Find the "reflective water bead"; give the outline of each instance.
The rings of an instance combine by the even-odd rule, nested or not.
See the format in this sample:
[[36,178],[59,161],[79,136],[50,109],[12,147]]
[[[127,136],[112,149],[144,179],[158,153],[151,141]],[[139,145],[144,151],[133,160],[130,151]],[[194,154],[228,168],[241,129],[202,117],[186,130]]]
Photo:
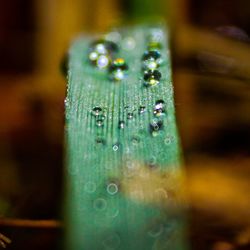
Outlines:
[[119,188],[118,190],[118,185],[115,183],[109,183],[107,186],[107,191],[110,195],[114,195],[118,192]]
[[134,113],[130,112],[127,114],[127,119],[132,119],[134,115],[132,114]]
[[123,80],[127,75],[128,66],[123,58],[118,58],[114,60],[109,69],[110,74],[110,78],[113,80],[118,81]]
[[143,68],[145,70],[154,70],[158,68],[159,66],[159,64],[153,59],[148,59],[150,60],[143,61],[142,69]]
[[102,112],[102,108],[98,106],[95,106],[92,110],[92,114],[95,116],[97,116],[101,114]]
[[98,137],[97,139],[96,137],[96,143],[100,145],[105,145],[105,140],[102,138]]
[[124,129],[125,125],[125,122],[123,121],[119,121],[118,126],[119,129]]
[[147,60],[152,59],[156,61],[160,59],[161,57],[161,56],[160,52],[156,50],[151,50],[153,51],[146,51],[143,55],[142,59],[143,61]]
[[102,211],[106,209],[107,205],[107,201],[104,199],[102,198],[98,198],[94,201],[93,205],[94,209],[100,211]]
[[157,116],[161,116],[165,114],[165,102],[163,100],[160,100],[156,101],[156,103],[154,109],[154,115]]
[[157,70],[149,70],[144,73],[144,82],[145,80],[144,84],[147,86],[154,86],[158,84],[161,78],[161,73]]
[[105,116],[101,115],[98,115],[96,118],[96,124],[99,128],[100,127],[104,125]]
[[156,134],[153,132],[157,132],[163,128],[163,121],[159,119],[154,119],[150,124],[150,132],[154,135]]
[[112,147],[113,151],[118,151],[118,150],[120,146],[120,144],[118,143],[114,144]]
[[161,62],[161,55],[157,50],[153,50],[151,51],[146,51],[143,56],[142,59],[143,62],[142,67],[145,70],[154,70],[159,67],[159,66]]
[[146,110],[146,107],[142,105],[139,107],[139,114],[143,114]]

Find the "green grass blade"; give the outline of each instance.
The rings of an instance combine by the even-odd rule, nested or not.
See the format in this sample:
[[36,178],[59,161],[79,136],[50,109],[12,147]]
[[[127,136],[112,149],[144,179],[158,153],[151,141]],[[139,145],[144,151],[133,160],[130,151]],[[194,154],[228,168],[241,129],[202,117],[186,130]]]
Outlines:
[[[111,38],[119,37],[120,51],[115,55],[125,59],[129,67],[127,78],[119,82],[110,81],[108,70],[99,70],[88,62],[89,46],[94,37],[83,36],[76,40],[70,49],[69,58],[68,87],[67,96],[65,101],[66,115],[65,135],[66,139],[66,174],[67,192],[65,204],[65,212],[67,249],[74,250],[96,250],[105,249],[138,250],[160,249],[179,250],[186,249],[183,214],[178,214],[182,198],[181,181],[181,163],[178,133],[176,127],[170,57],[167,35],[164,28],[157,28],[161,35],[161,47],[162,62],[159,69],[162,75],[160,82],[155,86],[146,87],[144,84],[141,58],[148,45],[148,37],[155,29],[145,26],[121,29],[119,35],[111,32]],[[161,116],[162,125],[156,130],[149,126],[156,118],[154,112],[155,103],[159,100],[165,100],[165,115]],[[103,126],[96,126],[97,118],[92,113],[93,107],[101,107],[104,114]],[[119,128],[119,121],[125,121],[125,128]],[[140,113],[141,106],[145,106],[145,112]]]

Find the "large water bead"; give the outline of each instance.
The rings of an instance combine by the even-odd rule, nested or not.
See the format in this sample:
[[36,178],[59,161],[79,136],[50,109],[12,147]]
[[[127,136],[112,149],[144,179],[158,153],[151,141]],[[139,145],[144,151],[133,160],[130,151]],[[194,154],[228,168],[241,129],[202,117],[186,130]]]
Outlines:
[[149,70],[144,73],[144,85],[147,86],[153,86],[157,85],[160,81],[162,75],[161,74],[158,70]]

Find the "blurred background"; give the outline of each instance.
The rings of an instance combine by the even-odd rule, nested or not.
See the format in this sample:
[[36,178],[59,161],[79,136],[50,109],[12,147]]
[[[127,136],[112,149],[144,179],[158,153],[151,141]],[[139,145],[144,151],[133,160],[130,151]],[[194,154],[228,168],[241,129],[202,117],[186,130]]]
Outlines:
[[250,249],[250,188],[249,184],[250,170],[250,38],[250,0],[171,0],[167,1],[115,0],[1,0],[0,5],[0,98],[1,102],[0,111],[0,249],[5,240],[1,233],[13,240],[8,249],[58,249],[58,244],[61,240],[61,217],[60,202],[62,194],[63,146],[65,80],[60,71],[60,63],[72,39],[81,32],[103,32],[113,26],[136,22],[161,13],[167,19],[171,33],[171,49],[173,65],[175,94],[178,125],[181,137],[186,168],[190,199],[189,224],[189,236],[191,243],[191,249],[214,250]]

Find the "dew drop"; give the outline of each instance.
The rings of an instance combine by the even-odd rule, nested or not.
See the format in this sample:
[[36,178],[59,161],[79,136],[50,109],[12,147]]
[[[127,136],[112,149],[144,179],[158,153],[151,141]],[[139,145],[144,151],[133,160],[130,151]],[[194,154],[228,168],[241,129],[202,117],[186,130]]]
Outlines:
[[92,114],[95,116],[99,116],[102,112],[102,108],[98,106],[95,106],[92,110]]
[[124,129],[125,127],[125,122],[123,121],[119,121],[118,126],[119,129]]
[[141,114],[145,113],[146,109],[146,107],[141,105],[139,108],[139,114]]
[[138,136],[134,136],[133,138],[132,136],[132,143],[133,145],[137,145],[140,141],[140,138]]
[[163,129],[163,121],[158,119],[154,119],[150,124],[150,131],[153,136],[159,135],[158,134],[159,130]]
[[98,115],[96,118],[96,126],[101,127],[104,125],[105,116],[103,115]]
[[115,195],[118,191],[119,189],[116,183],[109,183],[107,186],[107,192],[111,195]]
[[127,119],[131,120],[132,118],[133,120],[134,114],[132,112],[128,112],[130,113],[127,113]]
[[96,143],[99,145],[105,145],[105,140],[102,138],[98,137],[96,140]]
[[109,69],[110,77],[110,79],[116,81],[120,81],[126,78],[127,76],[127,74],[128,66],[123,58],[118,58],[114,60]]
[[165,113],[165,102],[163,100],[160,100],[156,101],[156,103],[154,107],[154,112],[153,110],[154,115],[158,117],[164,115]]
[[152,51],[146,51],[143,55],[142,60],[145,61],[149,60],[150,59],[154,60],[158,63],[160,63],[161,55],[159,51],[155,50],[150,50]]
[[118,143],[114,144],[112,147],[113,151],[115,151],[115,152],[119,150],[120,146],[120,144]]
[[107,205],[107,201],[105,199],[101,198],[97,198],[94,202],[93,205],[94,209],[98,211],[102,211],[106,209]]
[[106,239],[102,242],[103,245],[105,249],[110,250],[114,250],[118,248],[121,242],[120,236],[119,235],[115,233],[116,234],[111,235]]
[[161,78],[161,73],[157,70],[149,70],[144,73],[144,82],[145,86],[154,86],[158,84]]

